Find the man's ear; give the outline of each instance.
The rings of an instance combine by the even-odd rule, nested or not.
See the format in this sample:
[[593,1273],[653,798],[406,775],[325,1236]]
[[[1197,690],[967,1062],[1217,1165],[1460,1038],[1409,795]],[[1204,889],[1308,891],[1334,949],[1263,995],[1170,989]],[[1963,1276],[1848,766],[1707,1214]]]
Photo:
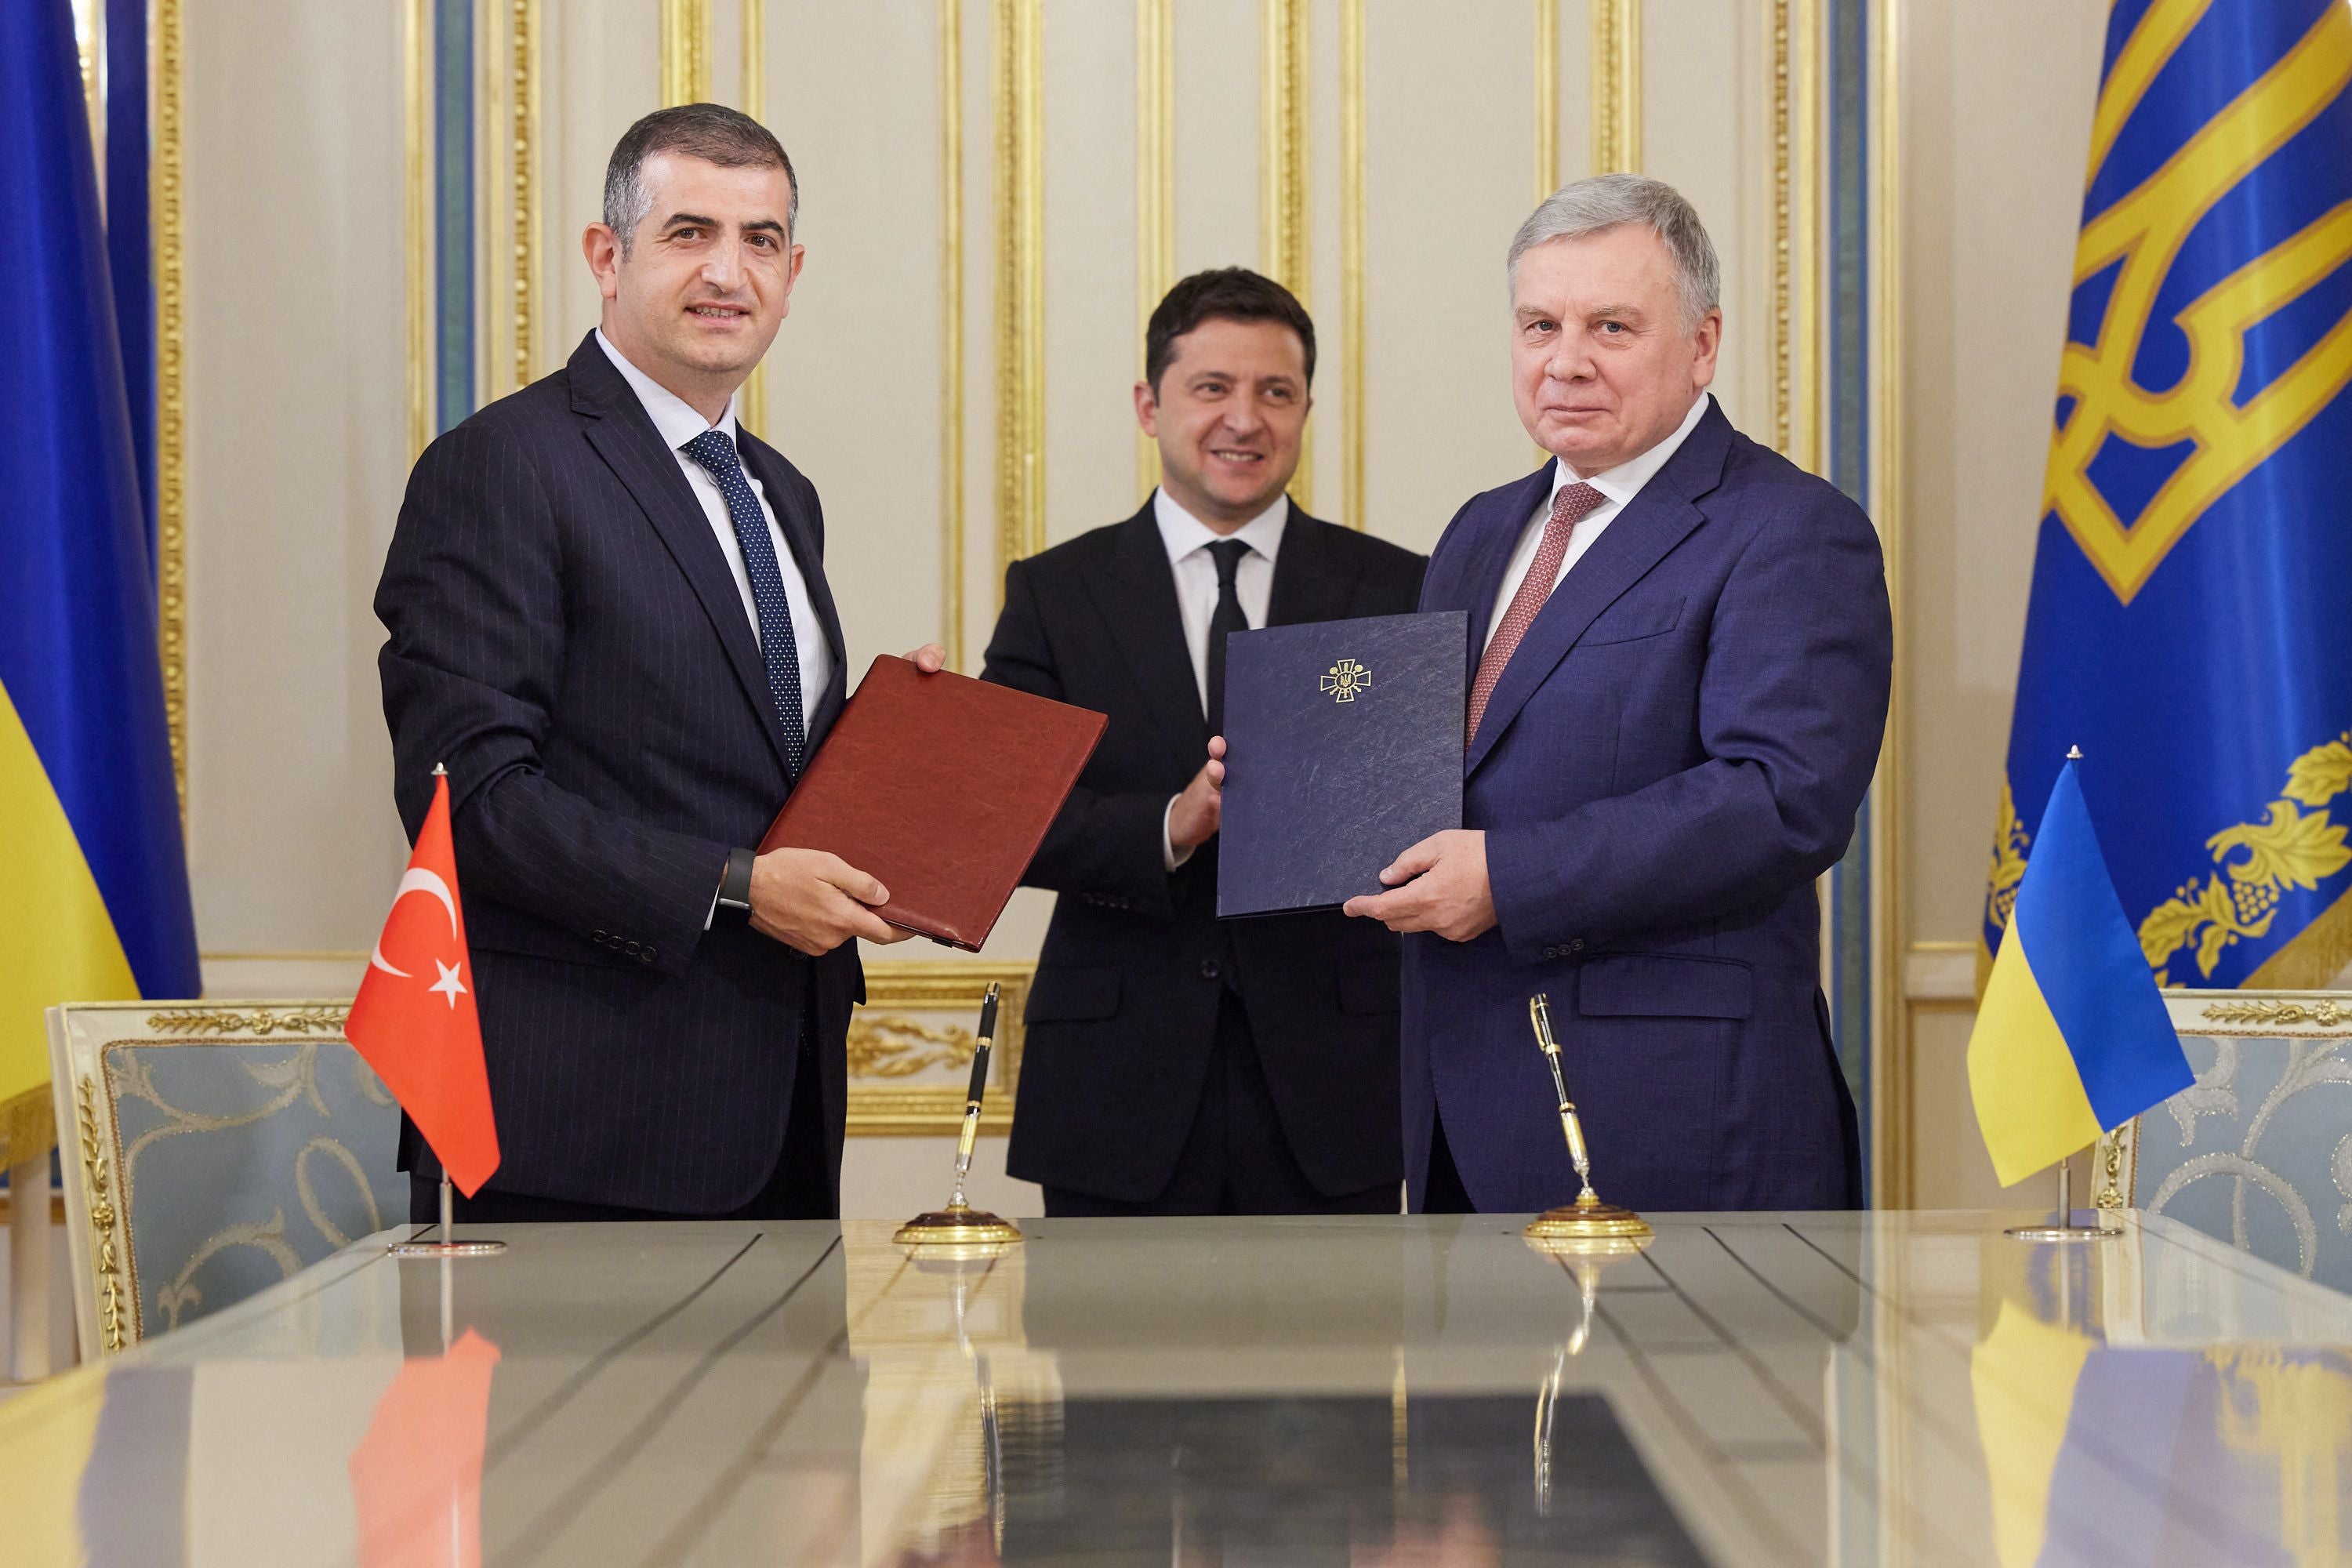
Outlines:
[[587,226],[583,234],[582,244],[583,256],[592,273],[597,280],[602,297],[608,301],[617,297],[617,275],[620,260],[618,237],[613,229],[601,221]]
[[1139,425],[1144,434],[1157,439],[1157,399],[1150,384],[1146,381],[1139,381],[1134,385],[1132,394],[1135,411]]

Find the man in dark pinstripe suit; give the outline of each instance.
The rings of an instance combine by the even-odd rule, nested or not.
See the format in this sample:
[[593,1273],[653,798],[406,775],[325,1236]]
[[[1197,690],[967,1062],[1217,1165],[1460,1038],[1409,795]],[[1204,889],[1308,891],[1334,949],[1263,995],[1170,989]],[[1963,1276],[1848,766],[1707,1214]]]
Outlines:
[[[779,453],[737,427],[732,399],[777,332],[800,267],[796,180],[783,149],[763,127],[733,110],[702,103],[656,112],[625,132],[607,169],[604,221],[587,228],[583,247],[604,296],[602,321],[562,370],[476,414],[428,447],[413,473],[374,606],[390,635],[379,661],[401,813],[413,837],[429,805],[435,763],[447,764],[479,1015],[504,1161],[491,1183],[457,1212],[476,1221],[835,1215],[845,1108],[845,1035],[864,985],[853,939],[900,940],[871,910],[887,896],[871,876],[814,850],[751,851],[843,705],[845,653],[823,566],[823,518],[814,488]],[[440,1173],[430,1151],[403,1121],[414,1218],[432,1218]],[[940,649],[912,656],[936,670]]]

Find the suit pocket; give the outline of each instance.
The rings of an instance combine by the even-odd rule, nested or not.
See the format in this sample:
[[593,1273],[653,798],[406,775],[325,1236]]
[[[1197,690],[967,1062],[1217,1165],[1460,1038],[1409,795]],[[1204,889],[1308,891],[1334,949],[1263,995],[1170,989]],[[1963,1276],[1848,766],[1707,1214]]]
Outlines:
[[1748,1018],[1753,1012],[1753,973],[1748,964],[1737,961],[1661,954],[1616,954],[1588,962],[1579,972],[1578,1011],[1585,1016]]
[[1343,963],[1338,972],[1338,993],[1340,1011],[1347,1016],[1368,1016],[1397,1013],[1401,1005],[1399,963],[1391,958],[1386,962]]
[[1596,619],[1578,639],[1576,647],[1586,647],[1638,640],[1664,635],[1677,626],[1685,602],[1682,596],[1661,602],[1644,602],[1613,607]]
[[1097,1020],[1113,1017],[1119,1007],[1120,973],[1114,967],[1040,970],[1035,976],[1024,1016],[1025,1024]]

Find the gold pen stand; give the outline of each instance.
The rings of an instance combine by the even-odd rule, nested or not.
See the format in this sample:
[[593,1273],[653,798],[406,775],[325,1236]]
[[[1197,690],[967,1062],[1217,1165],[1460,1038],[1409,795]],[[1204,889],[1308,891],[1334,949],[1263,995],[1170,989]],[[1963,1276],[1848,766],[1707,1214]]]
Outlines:
[[921,1247],[933,1256],[950,1257],[987,1257],[1006,1245],[1023,1240],[1017,1226],[991,1213],[957,1202],[941,1210],[926,1212],[906,1222],[893,1235],[894,1243]]
[[1546,995],[1538,994],[1529,1000],[1530,1019],[1539,1048],[1545,1056],[1558,1095],[1558,1110],[1571,1161],[1581,1182],[1581,1191],[1572,1203],[1545,1211],[1524,1227],[1523,1236],[1539,1249],[1585,1255],[1605,1255],[1638,1249],[1654,1236],[1654,1228],[1636,1213],[1600,1200],[1591,1182],[1591,1162],[1575,1108],[1570,1100],[1559,1061],[1559,1048],[1550,1026]]

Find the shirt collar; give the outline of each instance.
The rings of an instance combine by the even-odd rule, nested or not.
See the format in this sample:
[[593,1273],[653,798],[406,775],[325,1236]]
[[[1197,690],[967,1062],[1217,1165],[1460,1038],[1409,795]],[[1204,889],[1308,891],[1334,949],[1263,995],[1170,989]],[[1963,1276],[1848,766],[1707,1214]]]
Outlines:
[[601,348],[631,387],[665,444],[675,451],[713,427],[724,432],[731,443],[739,444],[735,398],[730,396],[727,411],[716,426],[706,420],[697,410],[634,365],[598,328],[593,332]]
[[[1608,502],[1622,508],[1663,468],[1703,418],[1712,401],[1711,394],[1702,392],[1677,428],[1652,447],[1632,458],[1582,480],[1602,493]],[[1567,484],[1578,482],[1562,460],[1555,458],[1552,495]]]
[[1154,517],[1171,565],[1221,538],[1238,538],[1270,563],[1276,559],[1289,510],[1287,496],[1280,496],[1264,511],[1231,534],[1219,535],[1172,500],[1162,487],[1154,490],[1153,503]]

